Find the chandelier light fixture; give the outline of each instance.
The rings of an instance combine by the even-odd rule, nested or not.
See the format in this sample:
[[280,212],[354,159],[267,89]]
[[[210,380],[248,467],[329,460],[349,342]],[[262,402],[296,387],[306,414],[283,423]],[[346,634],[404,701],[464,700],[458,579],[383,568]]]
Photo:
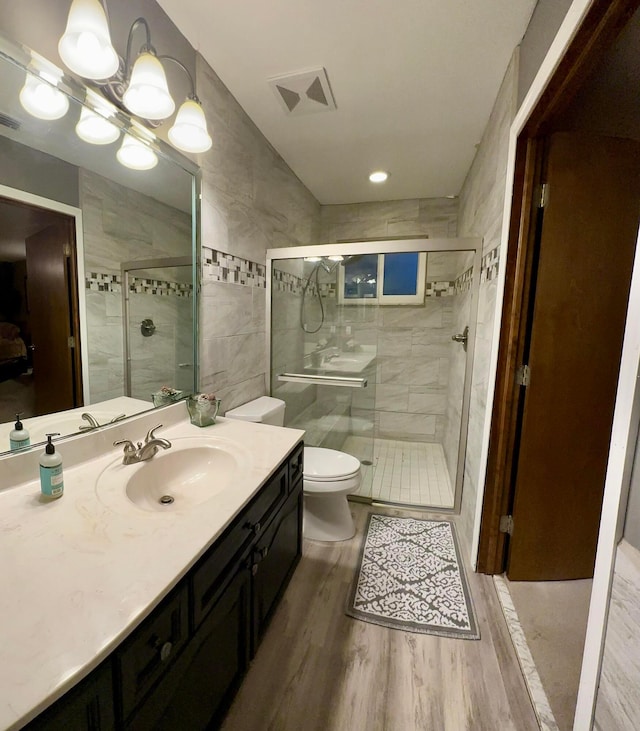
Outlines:
[[[202,106],[195,92],[195,85],[191,72],[178,60],[168,55],[158,55],[152,44],[150,28],[145,18],[139,17],[131,25],[128,35],[125,58],[120,57],[112,46],[106,0],[73,0],[70,7],[65,31],[58,44],[59,56],[70,70],[93,83],[111,101],[155,128],[173,114],[176,106],[169,90],[163,63],[170,62],[178,66],[186,75],[190,83],[190,92],[178,111],[167,136],[173,145],[184,152],[199,153],[207,151],[212,144]],[[139,47],[135,61],[133,57],[134,39],[139,28],[145,31],[144,43]],[[100,109],[96,107],[95,112],[109,123]]]

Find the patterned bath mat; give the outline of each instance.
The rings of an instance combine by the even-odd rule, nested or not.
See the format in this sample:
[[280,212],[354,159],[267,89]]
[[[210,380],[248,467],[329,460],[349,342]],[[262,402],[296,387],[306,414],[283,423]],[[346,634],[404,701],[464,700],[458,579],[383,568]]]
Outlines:
[[476,639],[480,637],[452,523],[444,520],[429,520],[370,514],[361,550],[360,565],[350,593],[347,614],[359,619],[388,627],[455,638]]

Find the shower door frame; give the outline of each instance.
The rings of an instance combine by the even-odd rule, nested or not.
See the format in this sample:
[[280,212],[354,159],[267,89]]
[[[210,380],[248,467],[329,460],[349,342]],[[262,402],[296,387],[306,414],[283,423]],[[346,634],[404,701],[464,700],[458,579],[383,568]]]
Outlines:
[[443,252],[474,252],[469,319],[469,328],[461,415],[460,434],[458,449],[453,508],[449,509],[437,507],[437,512],[458,514],[460,511],[468,430],[471,389],[481,274],[482,246],[482,238],[420,238],[360,240],[344,243],[329,243],[313,245],[268,249],[266,253],[266,360],[267,392],[271,396],[271,319],[273,262],[277,260],[297,259],[314,256],[343,255],[341,256],[372,254],[422,252],[430,253]]

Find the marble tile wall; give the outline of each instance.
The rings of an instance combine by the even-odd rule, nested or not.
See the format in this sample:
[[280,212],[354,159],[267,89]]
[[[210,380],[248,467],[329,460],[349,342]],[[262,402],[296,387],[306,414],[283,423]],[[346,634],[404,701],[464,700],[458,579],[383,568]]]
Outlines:
[[596,702],[594,730],[599,731],[636,731],[640,726],[640,551],[623,539],[617,551],[600,679]]
[[434,198],[430,199],[410,199],[395,201],[372,202],[343,205],[322,205],[321,217],[320,240],[325,243],[373,238],[401,238],[405,236],[423,236],[433,238],[447,238],[457,236],[458,200],[449,198]]
[[[197,89],[212,131],[213,145],[210,151],[196,157],[202,171],[202,231],[203,261],[210,250],[263,267],[267,248],[302,245],[319,242],[320,205],[266,140],[206,62],[197,56]],[[265,297],[265,289],[234,281],[218,281],[213,264],[203,268],[199,342],[200,346],[200,388],[214,390],[223,401],[223,412],[267,392]]]
[[[488,376],[496,298],[497,249],[500,243],[505,193],[509,130],[516,112],[518,71],[518,49],[516,49],[504,78],[476,155],[460,193],[458,235],[483,237],[484,264],[480,289],[466,457],[459,532],[462,549],[470,553],[479,481],[485,477],[479,475],[482,439],[487,402]],[[486,258],[494,249],[496,253]]]
[[[153,199],[121,186],[90,171],[80,169],[80,201],[83,212],[83,229],[86,282],[86,300],[91,401],[99,401],[124,395],[123,320],[120,268],[121,261],[190,255],[191,246],[191,220],[189,215],[160,203]],[[186,381],[187,369],[167,371],[165,366],[160,374],[160,361],[155,361],[154,370],[148,372],[153,382],[169,380]],[[171,300],[164,307],[189,310],[192,298],[186,297],[184,307],[176,302],[181,298],[147,294],[154,299],[154,308],[148,311],[155,312],[155,299]],[[176,357],[170,362],[192,363],[193,355]],[[182,350],[176,337],[173,347],[176,354]],[[150,368],[152,357],[139,366]],[[149,338],[155,345],[160,339]],[[149,395],[145,387],[145,398]]]

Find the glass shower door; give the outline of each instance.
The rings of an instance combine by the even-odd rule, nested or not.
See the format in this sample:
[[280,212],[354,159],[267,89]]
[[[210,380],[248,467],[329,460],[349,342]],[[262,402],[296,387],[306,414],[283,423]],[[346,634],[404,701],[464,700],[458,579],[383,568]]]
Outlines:
[[123,268],[125,323],[125,360],[127,396],[147,400],[164,385],[189,393],[194,390],[194,335],[193,320],[194,314],[193,291],[193,267],[190,259],[168,259],[130,263]]
[[270,268],[270,363],[271,393],[287,403],[286,425],[305,429],[307,445],[329,447],[355,455],[362,463],[363,484],[357,496],[373,501],[441,510],[455,510],[460,506],[466,446],[474,340],[480,276],[481,240],[423,240],[359,242],[305,247],[297,256],[291,249],[273,250],[266,255]]
[[[299,258],[273,261],[271,284],[271,394],[286,402],[285,425],[306,430],[305,445],[339,450],[353,454],[365,465],[373,463],[374,412],[376,379],[375,362],[377,347],[374,338],[366,326],[374,313],[371,308],[362,304],[345,307],[337,303],[338,284],[344,259],[316,258]],[[363,469],[363,479],[358,495],[370,497],[371,475]]]

